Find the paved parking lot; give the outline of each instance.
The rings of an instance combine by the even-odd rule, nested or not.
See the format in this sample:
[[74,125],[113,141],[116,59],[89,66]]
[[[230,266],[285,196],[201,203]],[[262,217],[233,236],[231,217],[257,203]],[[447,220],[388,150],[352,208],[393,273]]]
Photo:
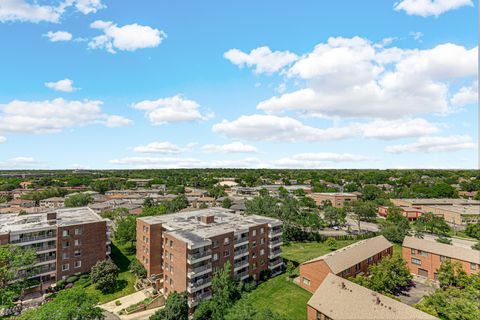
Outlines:
[[434,292],[436,290],[432,286],[428,285],[415,281],[414,280],[415,286],[411,288],[408,292],[405,293],[408,295],[403,295],[399,296],[399,299],[404,303],[408,305],[413,305],[417,303],[425,296],[429,294]]

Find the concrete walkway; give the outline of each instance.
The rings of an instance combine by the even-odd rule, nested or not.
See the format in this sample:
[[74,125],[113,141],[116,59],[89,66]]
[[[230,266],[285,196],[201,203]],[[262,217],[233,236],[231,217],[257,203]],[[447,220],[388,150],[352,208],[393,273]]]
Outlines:
[[[120,315],[119,313],[122,309],[126,308],[131,305],[142,301],[148,297],[148,293],[153,291],[153,289],[145,289],[134,293],[120,298],[99,306],[101,308],[118,317],[118,319],[127,320],[140,319],[138,320],[147,319],[152,315],[160,308],[157,308],[136,313],[128,315]],[[116,301],[120,301],[121,305],[116,305]]]

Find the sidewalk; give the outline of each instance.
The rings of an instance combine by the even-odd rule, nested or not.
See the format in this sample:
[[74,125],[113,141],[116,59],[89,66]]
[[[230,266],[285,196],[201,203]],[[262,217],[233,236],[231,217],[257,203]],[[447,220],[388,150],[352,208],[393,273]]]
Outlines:
[[[122,309],[126,308],[131,305],[142,301],[148,297],[148,293],[153,291],[153,289],[145,289],[134,293],[120,298],[99,306],[101,308],[115,315],[120,319],[125,320],[137,320],[148,319],[152,315],[160,308],[157,308],[136,313],[128,315],[119,315],[119,313]],[[120,301],[121,304],[117,306],[115,301]]]

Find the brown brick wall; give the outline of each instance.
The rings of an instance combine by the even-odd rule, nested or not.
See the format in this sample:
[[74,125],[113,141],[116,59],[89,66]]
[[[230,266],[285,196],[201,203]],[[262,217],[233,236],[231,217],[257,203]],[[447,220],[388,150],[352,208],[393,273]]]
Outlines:
[[136,256],[138,260],[143,264],[147,271],[147,276],[156,275],[162,275],[162,228],[161,224],[149,224],[137,218],[137,227]]
[[[222,235],[209,238],[212,242],[212,266],[214,271],[217,268],[221,269],[228,260],[231,265],[232,274],[233,276],[234,252],[234,232],[230,232]],[[219,259],[213,262],[213,257],[217,252]],[[229,250],[229,256],[225,258],[224,254],[227,249]],[[216,241],[218,241],[219,246],[215,248],[213,244]],[[229,244],[225,245],[225,238],[228,238]]]
[[6,234],[0,234],[0,245],[3,245],[9,243],[9,233],[4,233]]
[[183,241],[176,238],[169,234],[165,234],[164,251],[164,268],[163,272],[165,292],[169,293],[174,291],[179,292],[184,292],[187,288],[187,244]]
[[307,306],[307,320],[317,320],[317,310],[308,305]]
[[[249,228],[249,275],[255,279],[259,280],[261,271],[268,269],[268,224],[264,224]],[[263,249],[263,256],[261,253],[261,249]],[[255,232],[255,236],[253,236],[254,230]],[[261,243],[263,238],[263,246]],[[264,229],[262,234],[261,229]],[[254,247],[254,243],[257,245]]]
[[[416,254],[412,255],[411,248],[406,247],[402,247],[402,255],[403,259],[407,262],[407,265],[410,271],[411,272],[417,275],[421,275],[419,269],[427,270],[429,279],[435,279],[435,274],[441,265],[440,255],[435,254],[427,252],[427,256],[423,256],[415,249],[415,253]],[[476,271],[472,271],[470,262],[468,262],[451,258],[451,263],[459,262],[462,266],[463,270],[468,274],[471,274],[480,271],[480,265],[477,265]],[[421,261],[421,265],[417,265],[412,263],[412,257]]]
[[[58,281],[63,277],[67,277],[75,273],[79,272],[83,273],[90,272],[91,268],[99,261],[106,259],[107,226],[105,221],[101,221],[97,222],[63,227],[58,227],[57,232],[57,272],[56,276]],[[69,269],[66,271],[62,271],[62,265],[69,264]],[[81,261],[81,267],[75,268],[75,261]],[[64,249],[62,244],[67,241],[69,242],[69,247]],[[69,235],[64,238],[63,234],[64,229],[69,231]],[[75,235],[75,229],[81,229],[81,235]],[[75,256],[75,250],[80,250],[80,256]],[[68,252],[68,258],[63,260],[63,254]],[[80,240],[80,245],[75,246],[75,240]]]

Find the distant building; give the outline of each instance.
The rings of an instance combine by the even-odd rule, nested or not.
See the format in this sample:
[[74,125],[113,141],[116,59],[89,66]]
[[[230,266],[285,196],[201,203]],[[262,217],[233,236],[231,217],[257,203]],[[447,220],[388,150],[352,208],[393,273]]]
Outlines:
[[300,264],[300,286],[305,289],[311,292],[315,292],[319,286],[328,275],[332,273],[343,278],[354,277],[360,274],[365,274],[368,270],[369,265],[378,263],[382,258],[393,255],[393,245],[387,239],[382,236],[378,236],[373,238],[362,240],[353,244]]
[[[413,221],[419,218],[424,212],[422,209],[420,209],[412,207],[399,207],[399,208],[402,212],[403,216],[407,218],[409,221]],[[385,206],[379,206],[378,210],[378,214],[381,216],[385,217],[388,215],[389,207]]]
[[31,200],[16,199],[9,202],[9,206],[15,208],[31,208],[35,206],[35,201]]
[[478,192],[479,191],[470,191],[472,192],[464,191],[459,191],[458,194],[460,197],[472,200],[474,199]]
[[37,261],[32,271],[31,279],[41,282],[40,289],[44,289],[49,285],[74,274],[88,272],[97,262],[105,259],[110,253],[110,246],[108,219],[103,219],[87,207],[76,208],[62,209],[47,213],[23,215],[13,214],[6,214],[0,215],[0,244],[12,244],[20,246],[26,249],[34,249],[37,254]]
[[439,318],[437,318],[393,299],[354,283],[336,275],[329,273],[307,303],[307,320],[402,320],[434,320]]
[[197,305],[201,300],[211,298],[211,284],[213,273],[223,267],[228,260],[232,267],[232,275],[235,279],[244,280],[250,277],[258,280],[262,272],[280,273],[283,269],[283,261],[281,257],[281,244],[282,224],[279,220],[253,215],[243,216],[222,208],[212,208],[165,215],[137,218],[137,258],[145,267],[149,277],[162,279],[157,284],[158,289],[167,295],[171,292],[180,292],[187,291],[189,295],[188,303],[191,308]]
[[135,183],[137,187],[144,187],[152,181],[154,180],[152,179],[128,179],[127,182],[131,182]]
[[357,194],[353,193],[342,193],[338,192],[340,193],[311,193],[307,195],[312,198],[318,206],[319,206],[323,205],[326,201],[331,203],[333,207],[338,208],[343,208],[345,204],[345,203],[357,200],[358,196]]
[[62,197],[52,197],[46,199],[40,200],[39,204],[41,208],[47,208],[52,209],[63,208],[64,206],[64,200],[66,200]]
[[449,260],[453,262],[457,261],[461,264],[464,271],[469,274],[476,273],[480,270],[480,252],[471,248],[474,242],[464,240],[452,239],[452,245],[437,242],[433,237],[425,235],[424,238],[412,237],[408,236],[404,239],[402,247],[402,255],[408,266],[411,272],[417,275],[437,281],[437,271],[443,261]]

